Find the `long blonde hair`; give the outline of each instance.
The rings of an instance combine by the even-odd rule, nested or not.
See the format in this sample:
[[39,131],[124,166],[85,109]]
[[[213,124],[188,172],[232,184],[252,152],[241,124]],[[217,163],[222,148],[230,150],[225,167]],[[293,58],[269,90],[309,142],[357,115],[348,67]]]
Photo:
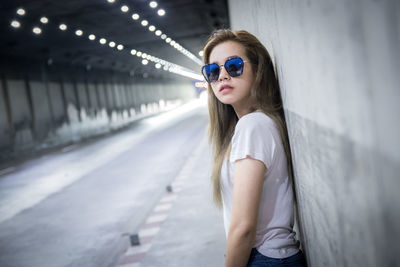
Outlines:
[[[245,49],[246,56],[251,62],[256,76],[252,89],[252,97],[256,100],[253,109],[261,111],[270,117],[275,123],[280,135],[286,156],[289,176],[293,177],[290,148],[279,85],[271,58],[267,50],[255,36],[243,30],[237,31],[232,31],[228,29],[221,29],[213,32],[204,48],[204,63],[209,64],[209,58],[212,51],[216,46],[224,42],[233,41],[242,45]],[[211,177],[213,188],[213,196],[215,204],[220,207],[222,205],[220,177],[222,164],[225,158],[229,155],[231,147],[231,141],[238,118],[232,106],[230,105],[221,103],[215,96],[209,83],[208,88],[208,102],[210,122],[209,127],[209,141],[213,147],[213,155],[214,159],[212,168]]]

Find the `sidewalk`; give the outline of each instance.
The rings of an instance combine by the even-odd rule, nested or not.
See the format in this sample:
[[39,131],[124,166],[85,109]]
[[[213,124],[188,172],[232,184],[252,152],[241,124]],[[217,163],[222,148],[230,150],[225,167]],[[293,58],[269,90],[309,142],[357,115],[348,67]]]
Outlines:
[[205,132],[204,137],[190,157],[188,157],[184,166],[172,184],[172,192],[166,192],[138,230],[140,245],[131,247],[120,258],[117,267],[170,267],[174,266],[185,267],[224,266],[225,237],[222,214],[212,203],[212,193],[209,175],[210,171],[211,155]]

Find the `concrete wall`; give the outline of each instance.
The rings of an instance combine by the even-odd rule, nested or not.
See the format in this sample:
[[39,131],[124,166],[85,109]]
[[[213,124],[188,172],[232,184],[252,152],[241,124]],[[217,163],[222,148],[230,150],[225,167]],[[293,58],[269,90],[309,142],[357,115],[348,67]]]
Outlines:
[[173,82],[143,81],[136,83],[122,81],[118,82],[84,81],[60,80],[30,79],[28,74],[25,78],[20,78],[19,75],[2,75],[0,82],[0,163],[25,153],[77,141],[91,136],[108,132],[125,126],[140,117],[164,110],[195,97],[195,91],[191,82]]
[[42,140],[46,138],[47,134],[50,130],[53,122],[52,107],[50,104],[50,96],[46,87],[44,83],[36,81],[30,81],[30,90],[35,93],[32,94],[32,100],[34,109],[34,131],[36,134],[37,139]]
[[292,150],[299,210],[299,221],[302,243],[310,266],[400,266],[398,255],[400,248],[400,198],[398,193],[400,186],[400,110],[399,106],[400,100],[400,2],[395,0],[379,1],[369,0],[337,1],[323,1],[315,0],[301,1],[255,0],[249,1],[229,0],[231,24],[233,29],[244,29],[253,33],[264,43],[274,60],[277,68],[283,96]]
[[5,92],[3,83],[0,83],[0,137],[1,135],[0,142],[0,147],[6,147],[10,142],[12,138],[13,133],[12,135],[13,130],[10,126],[9,123],[9,119],[7,115],[8,113],[5,98],[9,96],[5,96]]

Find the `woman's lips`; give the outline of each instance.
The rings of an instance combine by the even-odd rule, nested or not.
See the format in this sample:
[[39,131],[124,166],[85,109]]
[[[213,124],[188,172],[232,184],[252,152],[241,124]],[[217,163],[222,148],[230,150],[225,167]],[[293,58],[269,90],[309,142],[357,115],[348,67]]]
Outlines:
[[227,85],[223,85],[223,87],[222,85],[219,91],[219,92],[224,93],[226,93],[233,89],[233,87]]

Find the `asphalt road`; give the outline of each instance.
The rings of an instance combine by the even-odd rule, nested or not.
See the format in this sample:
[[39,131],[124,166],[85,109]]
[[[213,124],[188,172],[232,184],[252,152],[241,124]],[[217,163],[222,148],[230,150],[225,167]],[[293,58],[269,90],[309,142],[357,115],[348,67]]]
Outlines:
[[133,232],[143,221],[165,192],[166,187],[182,169],[185,161],[204,137],[208,120],[206,107],[194,105],[162,115],[141,120],[121,132],[83,144],[77,144],[38,158],[30,160],[18,166],[14,166],[12,172],[0,176],[0,266],[5,267],[86,266],[111,266],[122,253],[121,240],[124,234]]

